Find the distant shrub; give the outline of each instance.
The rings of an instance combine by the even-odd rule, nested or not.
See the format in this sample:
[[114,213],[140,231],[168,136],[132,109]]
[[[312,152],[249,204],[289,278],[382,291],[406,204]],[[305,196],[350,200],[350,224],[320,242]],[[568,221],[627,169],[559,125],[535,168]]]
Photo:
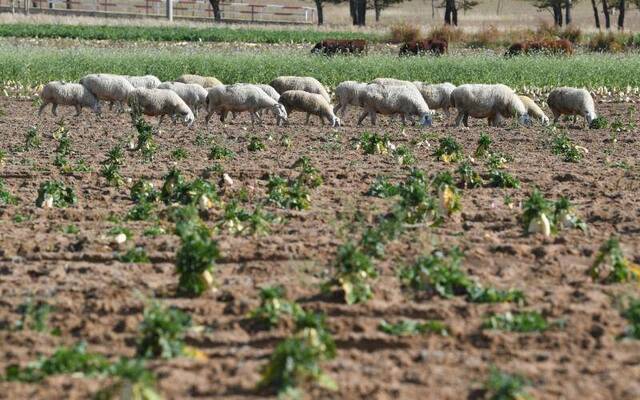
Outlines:
[[401,43],[413,41],[421,39],[421,31],[420,27],[406,22],[403,22],[392,25],[390,29],[390,36],[389,41],[392,43]]
[[492,47],[497,45],[501,37],[501,33],[494,25],[490,25],[484,28],[473,35],[470,38],[466,43],[468,47],[475,48],[487,48]]
[[599,32],[591,37],[588,46],[590,51],[597,52],[610,52],[615,53],[623,51],[628,43],[632,41],[632,37],[623,34],[619,34]]
[[436,39],[445,40],[449,43],[462,41],[465,36],[463,30],[446,25],[439,27],[435,27],[431,29],[427,37],[431,39]]

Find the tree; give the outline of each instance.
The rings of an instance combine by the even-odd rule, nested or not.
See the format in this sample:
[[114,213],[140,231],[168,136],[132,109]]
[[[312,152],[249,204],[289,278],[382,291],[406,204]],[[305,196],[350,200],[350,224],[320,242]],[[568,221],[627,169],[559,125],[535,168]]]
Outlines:
[[605,29],[609,30],[610,28],[610,17],[609,8],[607,0],[602,0],[603,10],[604,15],[605,19]]
[[317,12],[317,17],[318,25],[323,25],[324,21],[323,12],[323,7],[324,3],[330,3],[335,4],[340,3],[344,0],[314,0],[316,6]]
[[571,18],[570,10],[572,5],[570,0],[533,0],[533,5],[540,10],[550,9],[553,15],[554,21],[554,26],[562,27],[563,23],[563,14],[562,12],[563,6],[566,10],[565,19],[570,22]]
[[367,0],[354,0],[354,25],[362,26],[366,26],[366,16],[367,4]]
[[624,0],[619,0],[618,7],[619,11],[618,20],[618,30],[624,30],[625,9],[626,5]]
[[220,0],[209,0],[210,3],[212,7],[215,22],[220,22],[221,20],[220,4]]
[[572,19],[571,18],[571,7],[572,5],[571,0],[565,0],[564,5],[565,3],[565,24],[567,27],[570,23],[571,24]]
[[[371,0],[368,4],[368,9],[373,9],[375,13],[375,19],[377,23],[380,18],[382,10],[383,10],[395,4],[401,3],[406,0]],[[410,1],[412,0],[407,0]]]
[[599,29],[601,28],[600,24],[598,6],[597,8],[596,0],[591,0],[591,2],[594,14],[595,24],[597,29]]
[[457,6],[455,0],[445,0],[445,8],[444,21],[446,25],[452,25],[456,26],[458,25],[457,16]]

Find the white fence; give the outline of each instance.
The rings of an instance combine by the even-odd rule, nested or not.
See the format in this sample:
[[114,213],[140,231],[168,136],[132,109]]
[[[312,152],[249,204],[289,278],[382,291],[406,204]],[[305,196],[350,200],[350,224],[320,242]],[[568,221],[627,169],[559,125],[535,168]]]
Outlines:
[[[0,0],[0,11],[71,15],[88,15],[106,17],[141,17],[177,19],[204,20],[213,19],[213,10],[208,0],[53,0]],[[292,24],[312,24],[317,22],[316,8],[268,4],[226,3],[220,2],[220,8],[222,21],[235,22],[275,23]],[[167,6],[167,1],[171,6],[171,13]]]

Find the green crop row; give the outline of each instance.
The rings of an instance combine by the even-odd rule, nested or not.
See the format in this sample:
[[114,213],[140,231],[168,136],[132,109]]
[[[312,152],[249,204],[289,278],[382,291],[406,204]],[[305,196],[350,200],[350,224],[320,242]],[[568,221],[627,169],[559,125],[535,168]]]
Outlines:
[[0,46],[0,82],[15,81],[29,86],[54,80],[76,81],[87,73],[105,72],[131,75],[154,74],[162,80],[171,80],[184,73],[193,73],[215,76],[224,82],[267,82],[279,75],[314,76],[330,87],[344,80],[368,81],[377,77],[393,77],[401,79],[435,82],[449,81],[455,84],[468,83],[502,83],[518,88],[525,86],[547,87],[562,86],[625,88],[640,86],[640,75],[633,72],[640,70],[640,56],[633,54],[619,55],[585,54],[569,58],[544,56],[519,57],[507,59],[483,54],[434,58],[422,57],[399,58],[392,55],[373,55],[358,57],[339,57],[329,58],[297,53],[291,50],[265,51],[258,53],[221,51],[217,52],[188,49],[157,50],[144,50],[80,48],[56,50],[33,46]]

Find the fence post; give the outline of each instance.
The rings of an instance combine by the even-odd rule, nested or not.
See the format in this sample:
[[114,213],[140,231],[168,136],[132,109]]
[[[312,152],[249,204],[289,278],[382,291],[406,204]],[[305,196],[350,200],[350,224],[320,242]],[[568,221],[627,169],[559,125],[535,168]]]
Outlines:
[[172,22],[173,20],[173,1],[171,0],[166,0],[166,16],[168,20]]
[[26,16],[27,15],[29,15],[29,1],[31,0],[25,0],[24,8]]

